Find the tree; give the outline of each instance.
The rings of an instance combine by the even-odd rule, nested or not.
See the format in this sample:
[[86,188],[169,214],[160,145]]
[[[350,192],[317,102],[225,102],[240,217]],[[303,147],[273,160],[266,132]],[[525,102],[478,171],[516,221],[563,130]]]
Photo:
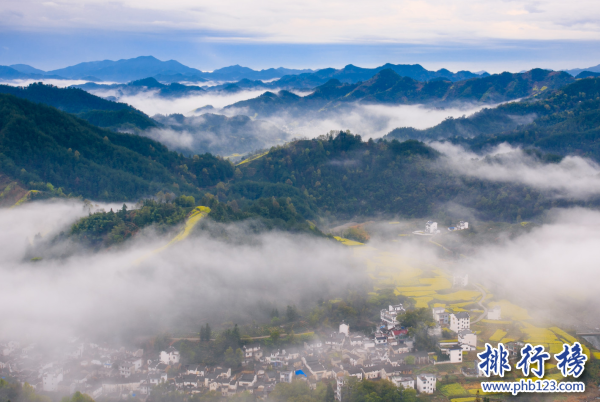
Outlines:
[[294,321],[298,318],[298,314],[296,308],[292,306],[289,305],[287,306],[286,317],[289,322],[293,322]]
[[201,327],[200,332],[200,340],[203,341],[210,341],[212,334],[211,329],[208,323],[203,327]]
[[270,332],[270,338],[273,343],[273,344],[277,344],[280,338],[280,334],[279,330],[275,329]]
[[327,383],[327,388],[325,396],[325,402],[334,402],[335,398],[334,391],[332,386],[331,383]]
[[238,348],[234,351],[232,347],[229,347],[225,352],[224,354],[225,362],[232,367],[236,367],[240,366],[242,361],[243,361],[243,353],[240,348]]

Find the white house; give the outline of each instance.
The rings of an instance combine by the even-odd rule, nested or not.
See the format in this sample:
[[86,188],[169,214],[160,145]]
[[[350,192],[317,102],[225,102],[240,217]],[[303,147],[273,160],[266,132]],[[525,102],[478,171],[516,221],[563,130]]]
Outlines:
[[468,284],[468,274],[456,274],[454,275],[453,276],[453,286],[456,287],[466,287]]
[[342,321],[342,322],[339,326],[339,333],[341,334],[345,334],[346,337],[349,337],[349,325],[347,324]]
[[432,313],[434,321],[435,321],[441,325],[445,324],[447,325],[448,323],[449,315],[446,311],[444,307],[433,307],[432,309]]
[[166,351],[161,351],[160,356],[160,361],[163,363],[168,365],[175,364],[179,363],[180,359],[180,356],[179,351],[177,351],[174,347],[170,346]]
[[53,370],[48,372],[43,375],[43,391],[52,392],[57,391],[58,385],[63,379],[63,373],[61,369],[56,369],[58,370]]
[[448,354],[450,358],[450,362],[453,363],[462,363],[462,353],[463,349],[461,346],[457,345],[448,349]]
[[388,309],[382,309],[380,312],[380,317],[382,321],[386,323],[387,328],[390,329],[394,327],[400,323],[397,320],[397,315],[406,312],[402,304],[397,305],[389,305]]
[[439,231],[437,228],[437,222],[428,221],[426,224],[425,231],[426,233],[433,234],[439,233]]
[[416,383],[418,392],[432,394],[436,389],[436,376],[432,374],[421,374],[417,376],[417,381]]
[[477,335],[473,333],[470,329],[467,329],[458,331],[458,343],[464,350],[468,351],[472,351],[476,350],[477,342]]
[[492,320],[501,320],[501,307],[498,305],[497,305],[492,308],[493,309],[488,310],[487,319]]
[[262,356],[263,355],[261,349],[260,344],[257,343],[255,344],[244,345],[243,347],[244,355],[247,361],[248,360],[252,359],[256,360],[259,360]]
[[398,387],[402,386],[405,389],[414,389],[415,387],[415,382],[413,378],[411,377],[393,376],[391,379],[392,383]]
[[280,382],[289,383],[293,382],[292,381],[294,372],[292,371],[282,371],[280,374]]
[[470,329],[470,315],[466,312],[460,312],[455,314],[450,314],[450,330],[457,333],[462,330],[466,329]]
[[469,229],[468,228],[468,222],[462,221],[460,221],[458,225],[458,229],[461,230]]

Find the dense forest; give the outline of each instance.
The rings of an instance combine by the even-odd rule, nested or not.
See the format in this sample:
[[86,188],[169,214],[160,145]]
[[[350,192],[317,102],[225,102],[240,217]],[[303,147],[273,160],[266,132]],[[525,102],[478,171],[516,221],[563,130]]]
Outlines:
[[46,182],[63,189],[64,193],[100,200],[131,200],[153,195],[160,191],[168,191],[177,194],[200,195],[199,188],[214,185],[233,176],[234,168],[229,162],[207,154],[187,158],[148,138],[101,129],[75,117],[51,107],[34,103],[8,95],[0,95],[0,170],[8,176],[27,184],[31,182]]
[[400,216],[406,218],[433,218],[444,220],[454,204],[469,208],[480,219],[513,222],[517,220],[531,218],[554,206],[572,205],[576,202],[548,198],[542,192],[519,184],[492,182],[479,179],[455,175],[437,163],[439,156],[436,151],[423,143],[413,140],[403,142],[393,141],[362,141],[361,137],[347,132],[334,132],[311,140],[301,140],[279,147],[272,148],[268,155],[239,167],[243,175],[233,179],[220,196],[225,200],[241,197],[251,198],[273,183],[279,183],[279,192],[302,195],[316,205],[321,216],[344,219],[360,216]]
[[[431,139],[442,135],[475,151],[504,142],[532,147],[530,155],[543,163],[556,163],[563,155],[575,153],[600,160],[600,148],[597,143],[600,114],[600,78],[580,79],[556,91],[541,94],[533,100],[509,103],[494,109],[488,109],[468,118],[450,119],[429,130],[398,129],[383,140],[367,141],[347,131],[334,131],[314,139],[302,139],[271,148],[265,155],[236,165],[210,154],[185,157],[148,138],[101,129],[64,112],[9,95],[0,95],[0,171],[20,186],[54,196],[79,196],[99,200],[144,200],[142,210],[152,210],[150,221],[140,222],[140,212],[125,211],[92,216],[71,233],[93,245],[117,244],[152,222],[169,228],[180,223],[195,205],[210,206],[212,222],[225,223],[251,219],[261,222],[256,230],[273,228],[322,234],[316,228],[326,219],[333,221],[361,217],[397,216],[405,218],[432,218],[442,221],[456,217],[456,204],[465,207],[476,219],[511,222],[535,218],[551,207],[576,205],[597,206],[598,199],[582,201],[552,198],[543,192],[520,184],[493,182],[455,174],[444,168],[437,150],[411,138],[401,143],[393,137]],[[185,206],[178,202],[184,194],[195,201]],[[161,203],[157,194],[166,196]],[[498,132],[486,132],[494,126]]]
[[417,130],[413,128],[397,128],[384,137],[387,140],[397,139],[402,140],[410,139],[431,140],[449,139],[453,142],[463,145],[475,151],[479,151],[505,142],[561,155],[575,154],[588,157],[600,162],[600,147],[597,141],[600,136],[600,78],[588,78],[579,80],[539,99],[508,103],[492,109],[485,109],[471,116],[455,119],[449,118],[435,127],[423,130]]
[[0,94],[8,94],[37,103],[44,104],[75,115],[97,126],[117,130],[142,130],[159,125],[155,121],[140,111],[124,103],[114,102],[91,94],[81,89],[73,87],[61,88],[51,85],[47,85],[40,82],[31,84],[26,87],[17,87],[6,85],[0,85]]

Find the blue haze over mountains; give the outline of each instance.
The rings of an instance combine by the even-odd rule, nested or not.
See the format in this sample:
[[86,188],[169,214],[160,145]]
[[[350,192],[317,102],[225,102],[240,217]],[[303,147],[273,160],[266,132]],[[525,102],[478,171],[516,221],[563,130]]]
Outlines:
[[40,70],[25,64],[18,64],[0,67],[0,79],[32,79],[51,78],[78,79],[92,81],[103,81],[126,82],[151,77],[166,83],[183,81],[194,82],[217,81],[238,81],[243,79],[256,80],[271,80],[284,78],[285,84],[295,84],[299,87],[312,87],[320,85],[333,78],[337,79],[342,82],[352,83],[369,79],[383,69],[391,69],[400,75],[423,81],[441,78],[456,81],[478,77],[482,75],[466,71],[453,73],[445,69],[430,71],[419,65],[395,65],[389,63],[376,68],[363,68],[352,65],[348,65],[342,69],[329,68],[318,70],[302,70],[282,68],[272,68],[258,71],[237,65],[223,68],[210,72],[206,72],[186,66],[174,60],[161,61],[151,56],[142,56],[137,58],[114,61],[107,60],[81,63],[65,68],[49,71]]

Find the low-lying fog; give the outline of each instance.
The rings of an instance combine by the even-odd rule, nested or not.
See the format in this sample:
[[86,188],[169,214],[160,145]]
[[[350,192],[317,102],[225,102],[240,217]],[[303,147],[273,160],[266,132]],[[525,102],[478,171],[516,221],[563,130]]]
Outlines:
[[[139,263],[138,259],[169,242],[169,238],[156,236],[150,229],[124,247],[91,254],[77,254],[55,259],[45,259],[35,262],[23,258],[36,234],[41,233],[49,239],[58,231],[66,231],[75,219],[88,213],[79,202],[46,202],[29,204],[13,210],[0,209],[1,242],[0,287],[0,305],[11,306],[3,313],[0,338],[23,337],[61,337],[75,334],[92,335],[153,335],[165,329],[184,329],[187,333],[197,331],[199,325],[207,321],[216,326],[227,321],[247,323],[267,316],[274,306],[284,311],[286,305],[310,306],[320,296],[334,295],[337,289],[364,283],[364,275],[351,258],[351,252],[337,243],[320,239],[276,233],[254,235],[242,225],[230,228],[232,237],[247,238],[248,242],[232,244],[214,240],[205,235],[191,238]],[[62,244],[54,244],[53,249],[60,249]]]
[[[139,263],[139,259],[168,242],[168,237],[160,237],[148,230],[122,247],[95,253],[79,253],[36,262],[23,258],[38,232],[48,240],[60,231],[67,231],[74,220],[88,213],[81,202],[33,202],[15,209],[0,209],[0,253],[2,260],[0,267],[0,304],[4,306],[0,338],[50,338],[77,335],[119,336],[152,335],[165,330],[195,332],[200,324],[208,321],[216,327],[225,322],[247,323],[254,319],[266,318],[271,308],[295,304],[302,308],[310,308],[321,297],[327,298],[348,287],[369,285],[365,274],[366,266],[353,256],[353,250],[326,239],[278,233],[252,235],[243,224],[228,227],[229,237],[244,241],[228,242],[212,239],[205,231]],[[600,212],[584,209],[552,210],[540,226],[517,237],[483,242],[469,258],[449,262],[432,248],[418,242],[391,242],[395,238],[376,237],[368,246],[372,251],[387,250],[416,263],[425,262],[449,269],[469,272],[471,283],[483,283],[495,294],[528,308],[535,318],[563,319],[563,315],[571,317],[570,326],[597,300],[597,263],[600,259]],[[56,250],[64,245],[54,244]]]
[[434,142],[429,145],[441,152],[444,156],[440,162],[441,168],[452,170],[461,175],[469,176],[491,181],[518,183],[544,191],[555,197],[560,197],[584,199],[600,195],[600,166],[592,160],[576,156],[567,156],[558,163],[542,163],[536,158],[527,154],[518,147],[513,147],[507,144],[502,144],[480,155],[468,151],[461,147],[447,143]]
[[[62,88],[68,87],[74,85],[80,85],[90,82],[87,80],[82,80],[60,79],[38,78],[40,79],[27,79],[5,80],[7,81],[0,80],[0,84],[5,85],[25,87],[33,83],[41,82],[47,85],[51,85]],[[109,85],[114,84],[114,82],[102,82],[101,84]]]

